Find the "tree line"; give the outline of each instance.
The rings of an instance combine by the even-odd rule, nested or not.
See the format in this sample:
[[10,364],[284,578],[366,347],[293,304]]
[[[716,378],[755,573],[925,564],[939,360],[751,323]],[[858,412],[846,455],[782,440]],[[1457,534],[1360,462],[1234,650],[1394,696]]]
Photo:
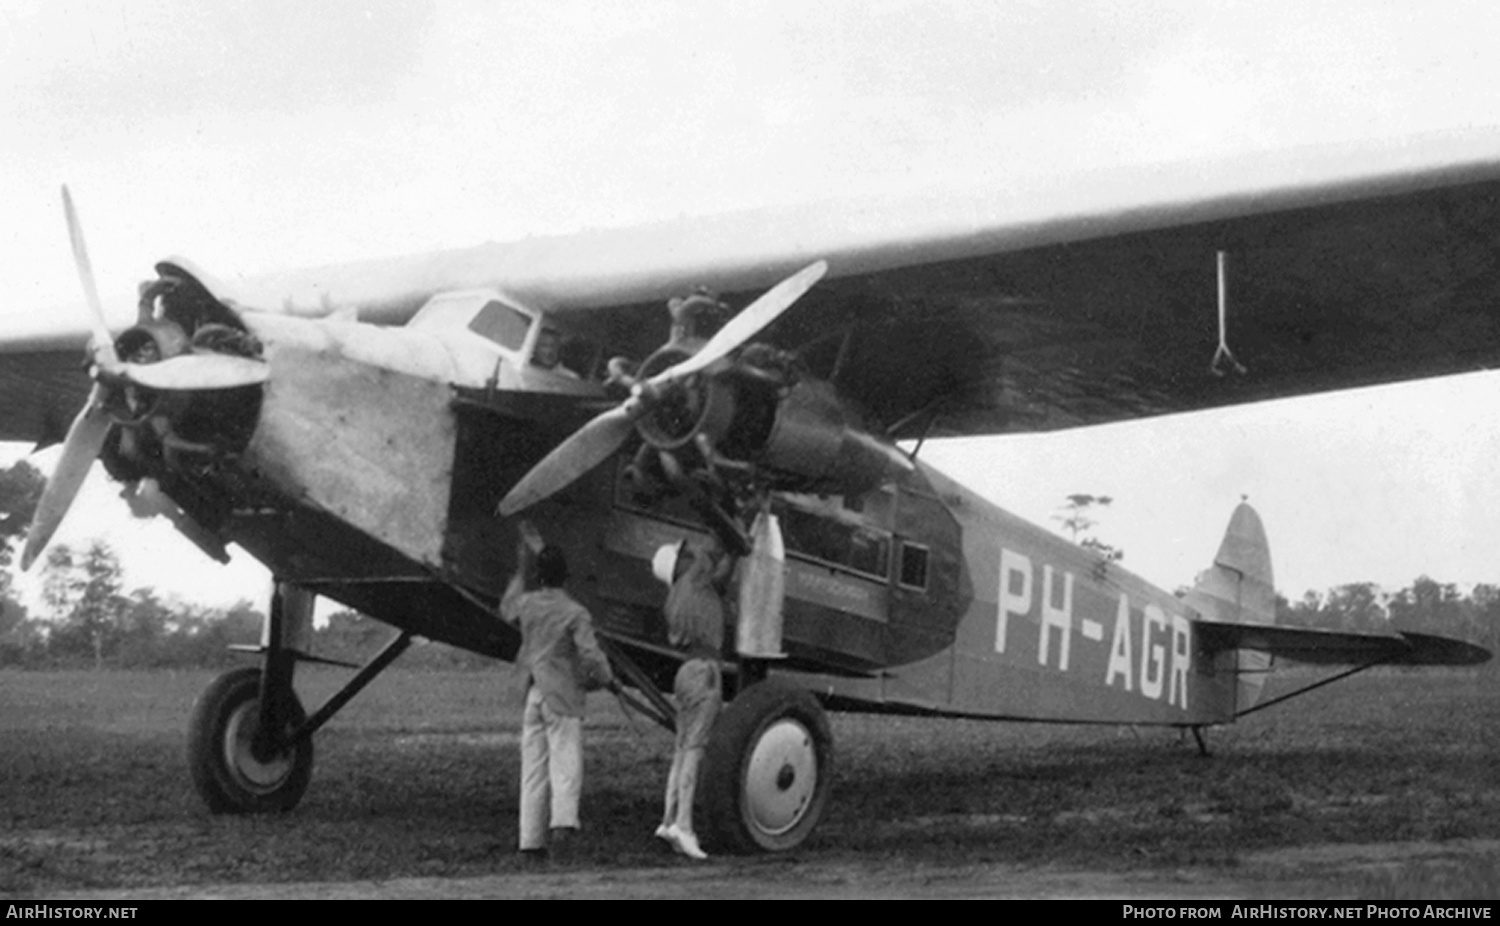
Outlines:
[[208,608],[162,599],[152,588],[124,591],[120,567],[115,551],[102,541],[94,541],[81,551],[62,544],[51,549],[44,563],[42,597],[47,615],[31,615],[23,604],[8,594],[0,611],[0,666],[37,668],[70,667],[179,668],[232,665],[231,644],[257,644],[264,615],[245,600],[227,608]]
[[1296,603],[1277,595],[1277,621],[1288,625],[1322,629],[1370,633],[1401,631],[1422,632],[1458,638],[1481,645],[1493,652],[1500,652],[1500,584],[1479,583],[1466,593],[1453,583],[1443,583],[1422,575],[1410,585],[1394,593],[1388,593],[1375,583],[1363,582],[1337,586],[1321,594],[1309,590]]
[[[1407,587],[1391,594],[1372,581],[1335,586],[1322,594],[1309,590],[1295,603],[1279,593],[1276,597],[1276,623],[1315,629],[1381,634],[1401,631],[1422,632],[1467,640],[1500,654],[1500,585],[1481,583],[1465,594],[1454,583],[1442,583],[1423,575]],[[1076,493],[1068,495],[1053,517],[1075,543],[1100,555],[1101,564],[1123,560],[1124,552],[1095,538],[1091,530],[1099,524],[1095,516],[1114,501],[1110,496]]]
[[[118,554],[106,541],[95,539],[80,549],[54,543],[41,564],[41,614],[32,614],[16,593],[10,568],[44,487],[44,477],[24,460],[0,472],[0,667],[47,668],[69,667],[152,668],[225,667],[243,663],[249,658],[232,650],[231,646],[257,646],[260,641],[265,612],[247,599],[219,609],[163,598],[152,588],[126,589]],[[363,662],[394,633],[389,627],[352,611],[333,612],[315,628],[311,649],[320,656],[350,662]],[[403,664],[441,667],[492,665],[492,660],[437,644],[412,647],[402,658]]]
[[[248,657],[230,648],[259,645],[265,614],[247,599],[225,608],[209,608],[161,598],[152,588],[124,590],[120,563],[114,550],[105,541],[95,540],[79,551],[62,544],[50,550],[43,567],[42,602],[48,613],[34,617],[9,593],[0,604],[0,667],[45,668],[78,667],[131,669],[225,667],[244,663]],[[315,655],[356,664],[363,663],[395,633],[390,627],[350,610],[334,612],[315,626],[311,649]],[[493,664],[490,660],[442,645],[415,646],[403,656],[403,664],[433,667],[460,667]]]

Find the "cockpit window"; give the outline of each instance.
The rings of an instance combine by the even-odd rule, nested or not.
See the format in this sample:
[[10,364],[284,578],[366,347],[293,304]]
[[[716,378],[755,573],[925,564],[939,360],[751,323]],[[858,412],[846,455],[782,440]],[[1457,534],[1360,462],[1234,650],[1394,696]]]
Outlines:
[[531,323],[530,316],[494,300],[486,303],[475,315],[468,326],[473,332],[510,350],[518,351],[522,346]]

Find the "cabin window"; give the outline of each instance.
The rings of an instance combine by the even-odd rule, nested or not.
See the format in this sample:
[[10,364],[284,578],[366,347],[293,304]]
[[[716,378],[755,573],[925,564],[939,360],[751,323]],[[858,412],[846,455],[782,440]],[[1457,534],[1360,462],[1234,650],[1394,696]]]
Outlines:
[[793,508],[780,511],[784,542],[788,550],[859,572],[885,579],[889,570],[890,537],[882,532]]
[[513,351],[518,351],[522,346],[532,321],[531,316],[493,300],[486,303],[469,323],[469,329],[483,337]]
[[916,589],[925,589],[927,585],[929,552],[927,548],[902,542],[901,551],[900,576],[900,586]]
[[867,529],[855,528],[850,535],[849,557],[847,563],[850,568],[884,578],[888,575],[889,542],[887,538]]

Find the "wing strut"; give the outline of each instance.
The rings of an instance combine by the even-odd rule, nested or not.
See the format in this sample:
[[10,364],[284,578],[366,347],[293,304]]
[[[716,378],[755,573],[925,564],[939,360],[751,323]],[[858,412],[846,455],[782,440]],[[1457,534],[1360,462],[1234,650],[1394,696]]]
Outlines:
[[922,421],[921,433],[915,438],[917,442],[915,447],[907,456],[914,461],[923,444],[934,427],[945,403],[950,398],[944,394],[903,417],[885,429],[885,436],[893,441],[902,439],[899,434],[914,422]]
[[1234,715],[1236,720],[1240,718],[1352,676],[1372,668],[1394,662],[1401,653],[1386,656],[1328,677],[1267,701],[1259,703]]

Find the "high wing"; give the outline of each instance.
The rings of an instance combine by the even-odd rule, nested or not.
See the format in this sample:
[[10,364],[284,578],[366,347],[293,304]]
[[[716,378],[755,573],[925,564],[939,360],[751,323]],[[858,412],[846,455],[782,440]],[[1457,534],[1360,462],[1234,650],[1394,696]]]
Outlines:
[[73,417],[86,402],[90,391],[90,382],[84,370],[84,350],[87,334],[80,332],[50,337],[7,341],[0,337],[0,413],[0,440],[33,442],[44,446],[60,441],[66,433]]
[[[1485,368],[1500,359],[1500,136],[1438,136],[1395,145],[1285,152],[1229,161],[1135,168],[1022,183],[981,196],[961,194],[885,203],[830,203],[548,238],[224,282],[211,287],[241,306],[307,314],[352,307],[367,321],[401,324],[434,292],[485,286],[547,313],[585,312],[611,349],[641,359],[665,339],[665,300],[703,284],[740,305],[799,267],[826,258],[830,275],[767,333],[865,408],[892,436],[986,434],[1062,428]],[[0,438],[45,439],[81,405],[88,384],[65,353],[2,342]],[[78,387],[63,400],[39,385],[37,376],[68,378]],[[1227,309],[1219,316],[1216,255],[1226,253]]]
[[1193,622],[1200,639],[1210,653],[1238,649],[1253,650],[1313,665],[1353,665],[1376,664],[1414,666],[1465,666],[1482,664],[1491,657],[1485,649],[1456,639],[1411,632],[1400,632],[1387,635],[1353,633],[1261,624],[1233,623],[1198,619]]
[[[590,311],[639,357],[662,341],[665,300],[701,283],[741,304],[812,259],[827,259],[830,273],[769,335],[781,346],[795,349],[895,434],[954,435],[1047,430],[1486,368],[1500,360],[1500,136],[1433,136],[1396,145],[1309,149],[1224,161],[1134,168],[1016,183],[981,197],[960,194],[884,203],[831,203],[484,247],[399,264],[370,265],[362,283],[339,292],[328,272],[286,278],[250,301],[306,305],[364,299],[362,317],[399,317],[437,279],[498,287],[529,304],[552,311]],[[1220,342],[1216,254],[1225,251],[1227,303],[1222,338],[1237,363],[1214,363]]]

